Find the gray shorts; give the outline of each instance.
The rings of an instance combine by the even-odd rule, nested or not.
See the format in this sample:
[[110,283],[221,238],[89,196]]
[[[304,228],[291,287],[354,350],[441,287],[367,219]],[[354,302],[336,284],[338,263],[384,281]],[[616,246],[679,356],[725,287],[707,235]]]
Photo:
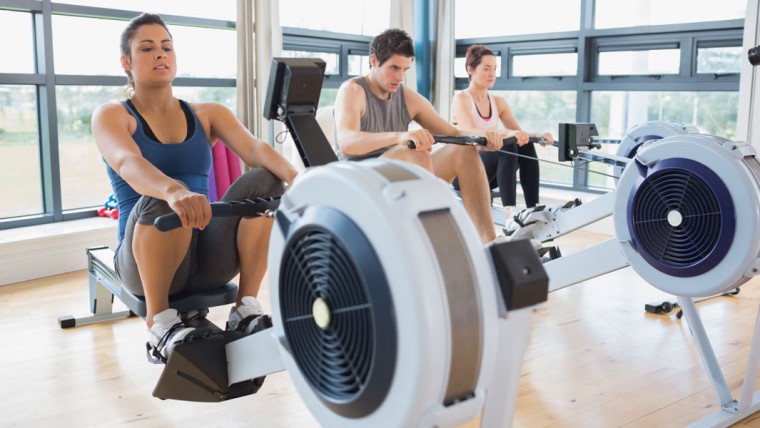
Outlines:
[[[241,217],[218,217],[213,219],[203,231],[194,231],[188,252],[174,276],[169,293],[171,295],[184,291],[213,289],[228,282],[239,273],[239,258],[237,248],[237,230]],[[174,212],[165,201],[143,195],[135,205],[128,218],[123,239],[114,260],[117,273],[126,289],[135,295],[144,296],[143,287],[132,249],[133,232],[136,224],[152,225],[157,217]],[[255,168],[246,172],[236,180],[222,197],[222,201],[234,201],[251,198],[276,196],[284,193],[284,185],[277,177],[264,168]]]

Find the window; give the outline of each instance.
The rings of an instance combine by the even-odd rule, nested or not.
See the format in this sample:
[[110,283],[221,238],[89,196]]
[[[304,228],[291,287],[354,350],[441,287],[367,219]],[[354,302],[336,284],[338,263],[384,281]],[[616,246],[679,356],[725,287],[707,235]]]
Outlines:
[[226,0],[215,2],[211,8],[207,0],[164,0],[157,2],[154,0],[111,0],[107,2],[100,0],[63,0],[62,3],[96,7],[105,7],[135,11],[146,11],[154,13],[187,16],[203,17],[206,18],[232,21],[236,21],[237,10],[236,7],[236,1]]
[[390,21],[390,0],[324,0],[320,1],[306,0],[281,0],[279,4],[280,24],[284,27],[290,27],[350,34],[373,36],[387,29]]
[[168,25],[169,30],[175,40],[174,47],[177,52],[177,77],[228,78],[235,78],[237,73],[237,37],[234,29],[219,29],[172,25]]
[[[690,91],[652,92],[598,91],[592,95],[591,121],[596,124],[601,137],[624,140],[628,130],[637,125],[652,121],[661,120],[674,121],[697,126],[700,132],[719,136],[729,139],[735,138],[737,116],[738,92],[696,92]],[[589,175],[588,185],[594,187],[613,188],[615,182],[601,174]],[[591,169],[608,174],[614,174],[613,169],[600,164],[594,164]],[[612,144],[603,144],[602,150],[615,155],[619,146]]]
[[3,200],[0,204],[0,218],[15,217],[43,213],[40,161],[36,91],[33,86],[0,85],[0,194]]
[[[35,73],[34,51],[32,43],[32,17],[30,13],[5,11],[0,10],[0,40],[6,41],[0,44],[0,58],[5,58],[0,63],[0,73]],[[6,60],[13,57],[12,61]],[[6,42],[11,40],[14,42]]]
[[[57,74],[104,75],[125,76],[120,63],[120,55],[119,42],[120,34],[126,25],[124,21],[111,20],[59,15],[52,15],[54,45],[55,70]],[[83,27],[93,34],[98,34],[98,37],[89,37],[84,41],[81,31]]]
[[515,55],[512,59],[512,75],[517,76],[573,76],[577,74],[577,53],[561,53],[559,54],[547,54]]
[[600,135],[611,138],[624,138],[626,131],[636,125],[650,121],[661,120],[675,121],[697,126],[700,131],[730,139],[735,138],[737,114],[738,92],[702,92],[684,91],[652,92],[596,91],[592,97],[591,119],[597,125]]
[[[205,1],[189,0],[167,0],[158,5],[145,1],[112,1],[104,5],[99,1],[53,2],[49,9],[39,2],[25,1],[4,2],[0,0],[0,36],[13,42],[0,45],[0,55],[14,61],[0,61],[0,197],[0,229],[94,216],[111,191],[103,162],[91,135],[91,114],[99,104],[119,99],[127,79],[120,65],[119,38],[128,18],[142,8],[163,13],[177,42],[179,72],[174,88],[176,96],[193,101],[217,101],[234,109],[236,104],[235,78],[237,69],[236,35],[233,22],[211,18],[236,19],[236,2],[226,1],[212,7]],[[46,76],[47,67],[35,67],[38,62],[42,65],[52,65],[55,76]],[[127,11],[102,7],[125,7]],[[50,28],[43,27],[50,21]]]
[[350,54],[348,57],[348,76],[357,76],[366,74],[369,70],[369,55],[363,55]]
[[[55,69],[57,74],[96,75],[113,75],[124,76],[120,61],[121,54],[119,45],[120,35],[126,25],[124,21],[60,15],[53,15]],[[234,78],[237,72],[236,35],[235,30],[216,29],[171,25],[166,25],[175,40],[174,47],[177,52],[177,77],[201,77]],[[86,28],[100,36],[83,41],[79,28]],[[213,61],[209,61],[209,55],[204,54],[197,47],[214,50]]]
[[[633,0],[629,1],[599,0],[582,2],[540,1],[515,7],[515,3],[483,0],[456,3],[456,42],[455,89],[464,89],[468,84],[464,67],[464,53],[470,45],[481,42],[502,55],[502,71],[492,90],[516,96],[518,101],[508,100],[523,128],[533,131],[530,121],[523,117],[522,106],[532,109],[531,103],[547,109],[541,102],[518,94],[561,94],[566,105],[574,108],[560,119],[549,108],[550,128],[554,133],[559,122],[596,122],[602,138],[621,138],[632,126],[653,120],[670,120],[696,126],[704,132],[734,139],[738,104],[739,73],[746,54],[742,47],[746,0],[727,0],[718,6],[711,0]],[[607,166],[594,163],[574,170],[541,163],[542,182],[581,189],[612,188],[615,182],[604,175],[612,172]],[[619,146],[605,143],[603,150],[615,154]],[[539,156],[556,162],[556,153],[545,157],[546,150],[539,150]],[[544,119],[535,112],[528,115]]]
[[641,26],[688,23],[737,19],[743,19],[745,15],[746,0],[727,0],[717,3],[713,0],[670,0],[666,1],[652,0],[630,0],[622,2],[618,0],[595,0],[596,5],[595,18],[595,28],[637,27]]
[[636,75],[648,75],[679,74],[680,61],[680,49],[657,49],[655,50],[621,51],[613,52],[601,52],[599,55],[599,75],[611,75],[615,76]]
[[57,100],[58,128],[62,205],[64,210],[77,209],[102,205],[112,192],[102,159],[91,133],[91,115],[98,105],[111,101],[118,101],[121,87],[83,86],[59,86],[56,90]]
[[580,20],[580,0],[539,0],[527,2],[515,2],[484,0],[469,0],[455,2],[455,35],[457,39],[507,36],[514,35],[522,35],[579,30]]
[[[493,95],[502,96],[508,102],[521,128],[528,132],[551,132],[557,138],[558,123],[575,123],[576,111],[575,93],[571,91],[492,91]],[[567,166],[544,162],[540,165],[541,181],[567,185],[572,185],[573,179],[573,169]],[[539,159],[557,163],[558,155],[556,147],[546,147],[536,146]]]
[[724,73],[740,73],[741,61],[744,53],[742,47],[716,47],[714,48],[699,48],[697,55],[697,73],[713,73],[717,74]]

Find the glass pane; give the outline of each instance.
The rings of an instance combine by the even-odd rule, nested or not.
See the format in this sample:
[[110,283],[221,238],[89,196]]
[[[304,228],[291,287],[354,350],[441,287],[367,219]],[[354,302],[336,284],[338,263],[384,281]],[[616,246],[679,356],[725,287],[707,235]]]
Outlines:
[[0,218],[43,213],[37,107],[35,87],[29,86],[16,86],[0,85],[0,194],[2,198],[0,205]]
[[455,78],[469,78],[468,74],[466,70],[466,57],[457,57],[454,61],[454,72]]
[[[125,76],[120,64],[119,40],[121,31],[125,28],[127,22],[121,21],[54,15],[52,19],[53,37],[55,41],[53,45],[55,64],[55,70],[57,74],[110,75]],[[81,29],[86,28],[89,34],[98,34],[98,37],[89,37],[86,41],[82,39]]]
[[[0,44],[0,58],[4,58],[0,63],[0,73],[35,73],[35,67],[32,28],[32,19],[30,13],[20,12],[0,11],[0,40],[8,41],[12,39],[12,43],[4,42]],[[7,59],[13,58],[12,62]]]
[[680,49],[659,49],[657,50],[625,51],[607,52],[599,53],[599,75],[649,75],[678,74],[680,67]]
[[324,0],[320,1],[308,0],[280,0],[279,4],[280,24],[284,27],[290,27],[329,31],[333,32],[374,36],[382,32],[388,28],[390,23],[390,0]]
[[[504,97],[509,104],[521,128],[528,132],[551,132],[556,139],[559,123],[572,123],[576,121],[576,93],[572,91],[492,91],[493,94]],[[555,164],[558,160],[558,152],[556,147],[542,147],[540,145],[536,147],[539,159],[549,161],[554,163],[540,162],[541,181],[568,185],[572,185],[573,177],[573,170],[570,165],[564,166]]]
[[735,19],[744,19],[746,9],[747,0],[727,0],[717,3],[713,0],[670,0],[666,1],[654,0],[631,0],[627,1],[611,0],[596,0],[595,23],[595,28],[607,28],[686,23]]
[[348,55],[348,76],[357,76],[366,74],[369,70],[369,55]]
[[560,54],[515,55],[512,59],[512,76],[573,76],[577,75],[577,53],[564,53]]
[[580,30],[580,0],[539,0],[520,3],[505,1],[481,0],[455,1],[455,39],[504,36],[509,35],[520,35]]
[[[592,94],[591,120],[596,124],[601,137],[616,139],[623,139],[630,128],[649,121],[662,120],[676,121],[689,125],[696,125],[702,132],[731,139],[735,138],[738,103],[738,92],[643,92],[599,91]],[[589,185],[612,188],[614,183],[602,176],[589,176]],[[618,146],[605,144],[602,150],[615,154]],[[612,174],[612,169],[599,165],[593,165],[595,169]]]
[[169,30],[173,36],[177,57],[178,77],[232,78],[236,78],[237,70],[237,38],[235,29],[216,29],[170,25]]
[[234,112],[236,112],[237,103],[236,98],[236,87],[182,87],[174,86],[173,91],[175,96],[190,103],[207,102],[217,102],[225,106]]
[[320,58],[325,61],[326,65],[325,75],[335,75],[339,74],[339,54],[335,53],[307,51],[283,50],[282,55],[283,57],[296,58]]
[[697,58],[697,73],[740,73],[741,64],[741,60],[743,56],[743,51],[742,47],[721,47],[717,48],[699,48]]
[[56,87],[58,122],[60,167],[61,177],[62,207],[66,210],[103,205],[112,191],[103,161],[92,136],[91,127],[91,115],[97,106],[106,102],[118,100],[122,91],[122,87],[80,86],[60,86]]
[[320,108],[334,105],[338,90],[337,88],[322,88],[318,108]]
[[105,8],[130,10],[133,11],[148,11],[154,13],[206,18],[232,21],[236,21],[236,1],[232,0],[224,0],[213,2],[206,0],[163,0],[158,2],[154,0],[112,0],[105,2],[102,0],[64,0],[59,3],[64,3]]
[[[57,74],[99,75],[124,75],[120,62],[119,37],[126,25],[126,21],[120,21],[68,16],[54,15],[52,19],[53,25],[55,68]],[[169,25],[169,30],[175,40],[174,44],[177,54],[178,77],[209,77],[234,78],[237,72],[236,35],[235,30],[212,29]],[[89,32],[100,35],[83,43],[80,28],[87,28]],[[206,51],[198,50],[198,46],[207,46]],[[213,61],[209,59],[213,53]]]

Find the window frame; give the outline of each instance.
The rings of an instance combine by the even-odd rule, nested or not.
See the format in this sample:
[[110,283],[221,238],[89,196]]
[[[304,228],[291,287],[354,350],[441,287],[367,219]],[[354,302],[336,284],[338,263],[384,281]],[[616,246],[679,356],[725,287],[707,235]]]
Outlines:
[[[97,207],[92,207],[64,210],[62,206],[61,170],[60,166],[56,87],[69,85],[86,86],[125,86],[127,77],[55,74],[53,55],[52,16],[57,14],[126,21],[138,15],[140,11],[135,11],[55,3],[50,0],[0,0],[0,10],[5,10],[32,13],[33,45],[35,52],[35,73],[0,73],[0,85],[31,85],[36,87],[40,150],[40,162],[42,178],[42,214],[0,219],[0,230],[97,216]],[[167,25],[179,25],[205,28],[236,29],[236,23],[231,21],[173,15],[161,15]],[[181,77],[174,80],[174,86],[209,87],[236,87],[236,79],[226,78],[199,78]]]
[[[589,122],[591,114],[591,95],[595,91],[698,91],[739,92],[739,73],[697,73],[698,59],[698,49],[706,47],[742,47],[744,20],[740,19],[694,23],[659,25],[641,27],[593,29],[595,0],[581,0],[581,23],[579,31],[575,31],[512,36],[456,39],[456,58],[465,57],[466,49],[473,44],[484,44],[502,56],[501,71],[493,87],[494,90],[558,91],[576,91],[576,122]],[[642,75],[620,76],[598,75],[599,53],[629,50],[644,50],[676,46],[680,51],[679,73],[671,75]],[[578,54],[577,76],[528,76],[516,77],[512,75],[512,60],[515,55],[574,52]],[[588,173],[576,168],[571,186],[541,182],[542,186],[600,193],[608,191],[588,186]],[[464,90],[468,84],[467,78],[454,78],[454,90]]]

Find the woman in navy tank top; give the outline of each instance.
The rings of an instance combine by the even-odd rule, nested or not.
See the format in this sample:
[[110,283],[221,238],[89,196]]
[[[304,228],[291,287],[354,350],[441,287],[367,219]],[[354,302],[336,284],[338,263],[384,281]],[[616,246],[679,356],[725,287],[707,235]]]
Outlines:
[[[229,316],[228,328],[245,331],[251,320],[263,312],[256,296],[267,265],[268,238],[272,225],[272,219],[212,218],[208,196],[208,178],[213,144],[225,144],[251,168],[233,184],[221,200],[228,200],[274,196],[284,192],[284,182],[290,184],[298,172],[265,142],[254,137],[227,107],[211,102],[186,103],[173,96],[172,84],[177,72],[177,59],[172,36],[159,15],[143,14],[131,20],[121,36],[121,65],[128,78],[129,99],[124,102],[103,104],[94,112],[92,121],[93,135],[102,155],[120,206],[119,242],[114,263],[124,287],[146,299],[149,353],[155,361],[165,361],[174,345],[203,333],[183,324],[184,315],[169,307],[169,296],[179,292],[220,286],[240,274],[238,299]],[[168,232],[160,232],[152,226],[155,217],[176,211],[184,227]]]

